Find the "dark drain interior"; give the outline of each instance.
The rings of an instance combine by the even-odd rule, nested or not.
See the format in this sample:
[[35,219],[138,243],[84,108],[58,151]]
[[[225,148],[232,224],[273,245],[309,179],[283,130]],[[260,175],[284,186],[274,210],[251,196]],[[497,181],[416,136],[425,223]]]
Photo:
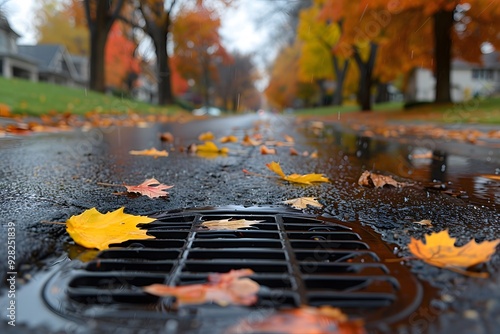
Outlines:
[[[422,294],[420,285],[404,266],[393,262],[385,263],[384,259],[394,257],[386,245],[357,223],[346,224],[332,219],[301,214],[294,210],[274,207],[270,208],[209,209],[187,210],[156,215],[157,221],[142,226],[157,239],[129,241],[102,252],[90,262],[72,261],[48,281],[44,290],[44,299],[52,310],[65,318],[82,324],[91,319],[96,327],[121,326],[131,331],[135,328],[165,328],[173,325],[176,331],[202,332],[219,327],[224,329],[253,312],[264,312],[269,309],[327,305],[339,307],[352,317],[362,317],[369,328],[406,318],[421,302]],[[256,273],[250,277],[261,285],[257,304],[251,307],[221,307],[217,305],[203,305],[174,308],[173,298],[159,298],[143,292],[141,287],[156,283],[181,285],[206,282],[209,273],[222,273],[241,268],[250,268]],[[200,226],[203,221],[229,218],[264,221],[247,228],[230,231],[206,231]]]

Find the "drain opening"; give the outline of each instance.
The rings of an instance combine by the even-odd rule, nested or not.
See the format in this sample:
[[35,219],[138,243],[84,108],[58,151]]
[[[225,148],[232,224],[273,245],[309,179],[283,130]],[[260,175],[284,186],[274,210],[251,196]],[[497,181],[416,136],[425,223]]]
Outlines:
[[[224,328],[234,323],[235,318],[227,315],[232,312],[240,318],[250,312],[267,308],[287,308],[305,305],[316,306],[327,305],[340,308],[351,317],[362,317],[368,327],[396,321],[409,315],[421,302],[422,294],[420,285],[404,266],[397,263],[384,263],[383,258],[393,257],[388,248],[358,224],[346,224],[332,219],[314,217],[277,208],[227,210],[222,208],[209,210],[189,210],[158,215],[157,221],[141,226],[157,239],[133,240],[114,245],[111,249],[100,252],[95,259],[87,263],[72,261],[48,281],[44,290],[44,299],[54,312],[73,321],[84,323],[91,318],[102,326],[118,326],[132,328],[163,326],[169,321],[175,321],[179,329],[190,331],[217,326]],[[206,282],[210,273],[221,273],[249,267],[256,273],[249,278],[259,283],[258,303],[251,307],[219,307],[215,305],[202,305],[174,309],[173,298],[159,298],[143,292],[142,287],[156,283],[174,285],[182,285]],[[228,218],[264,221],[247,228],[230,231],[213,231],[200,228],[201,222]],[[162,319],[152,324],[150,319]],[[203,314],[209,314],[210,320]]]

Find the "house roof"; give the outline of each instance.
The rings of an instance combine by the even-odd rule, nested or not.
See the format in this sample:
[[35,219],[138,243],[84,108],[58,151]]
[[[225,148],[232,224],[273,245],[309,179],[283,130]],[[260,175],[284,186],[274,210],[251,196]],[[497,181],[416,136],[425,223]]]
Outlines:
[[12,29],[7,18],[5,17],[4,13],[0,12],[0,30],[3,30],[13,34],[17,37],[20,37],[20,35]]
[[457,69],[500,69],[500,52],[496,51],[490,53],[481,55],[481,63],[471,63],[466,61],[462,59],[453,59],[452,64],[452,68]]
[[19,45],[18,48],[20,54],[33,58],[37,59],[39,66],[40,70],[49,70],[53,65],[53,61],[57,54],[64,52],[64,46],[60,45],[52,44],[42,44],[38,45]]

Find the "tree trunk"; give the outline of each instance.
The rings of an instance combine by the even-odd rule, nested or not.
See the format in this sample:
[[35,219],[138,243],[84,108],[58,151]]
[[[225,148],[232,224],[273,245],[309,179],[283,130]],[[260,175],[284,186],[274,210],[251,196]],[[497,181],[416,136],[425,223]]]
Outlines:
[[434,54],[436,66],[435,67],[436,82],[435,91],[435,103],[451,103],[450,84],[451,58],[451,48],[452,44],[451,35],[451,30],[453,27],[454,20],[453,15],[453,11],[446,11],[442,10],[434,14],[433,18],[434,20],[434,42],[435,40]]
[[167,33],[159,30],[154,34],[154,41],[158,75],[158,82],[157,86],[158,92],[158,105],[166,105],[174,103],[171,84],[171,76],[170,67],[169,56],[167,52]]
[[90,58],[90,69],[89,88],[94,91],[101,92],[105,93],[105,56],[104,58],[105,51],[105,47],[107,38],[107,34],[93,32],[91,33]]
[[373,83],[373,79],[372,77],[378,46],[376,43],[370,42],[370,51],[368,60],[365,63],[361,58],[359,52],[355,48],[354,58],[358,66],[360,74],[359,75],[358,102],[361,107],[361,111],[365,111],[367,112],[372,110],[371,88]]
[[340,67],[337,55],[332,55],[332,61],[335,72],[336,80],[336,86],[332,101],[332,105],[342,105],[343,101],[343,87],[349,63],[348,59],[344,60],[344,65],[342,69]]
[[377,94],[375,100],[376,103],[388,102],[390,100],[389,93],[388,89],[389,85],[388,83],[384,83],[378,82],[377,85]]

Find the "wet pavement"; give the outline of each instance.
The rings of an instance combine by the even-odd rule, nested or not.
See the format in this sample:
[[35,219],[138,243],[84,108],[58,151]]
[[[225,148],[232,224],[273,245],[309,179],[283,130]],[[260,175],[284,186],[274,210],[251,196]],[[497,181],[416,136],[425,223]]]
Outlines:
[[[379,233],[384,241],[393,245],[395,254],[404,257],[411,255],[406,247],[411,237],[422,238],[427,232],[448,229],[461,245],[474,237],[478,242],[500,238],[498,207],[500,203],[500,149],[494,146],[457,143],[432,139],[398,140],[364,136],[344,129],[338,124],[325,124],[323,128],[313,128],[310,122],[297,123],[294,118],[248,114],[241,117],[214,118],[186,123],[153,124],[144,128],[115,127],[63,133],[0,138],[2,236],[0,243],[6,245],[8,222],[16,225],[16,260],[19,290],[28,282],[33,281],[56,260],[79,251],[61,225],[54,225],[47,222],[64,222],[71,216],[93,207],[104,213],[124,206],[128,213],[146,215],[179,208],[232,205],[255,206],[279,205],[282,200],[305,196],[316,196],[325,206],[320,213],[348,222],[358,221]],[[497,252],[490,262],[478,268],[491,274],[489,279],[472,278],[427,265],[420,261],[408,261],[408,265],[417,276],[437,289],[431,300],[425,303],[403,324],[386,331],[401,333],[494,333],[500,326],[500,256]],[[198,143],[198,134],[211,130],[217,138],[227,135],[235,135],[241,140],[245,134],[261,133],[267,141],[284,141],[284,135],[293,136],[297,152],[318,152],[318,158],[290,155],[288,146],[277,146],[277,155],[262,155],[258,147],[244,147],[240,143],[216,144],[230,148],[229,155],[209,158],[187,153],[186,148],[193,143]],[[332,182],[307,187],[288,184],[277,179],[245,174],[241,170],[272,176],[265,163],[279,161],[285,173],[324,173]],[[106,187],[98,183],[121,184],[139,184],[151,176],[168,185],[174,185],[168,198],[150,199],[144,196],[128,196],[114,194],[125,189]],[[399,181],[413,183],[410,187],[377,189],[363,188],[356,183],[359,177],[365,169],[392,176]],[[169,157],[131,156],[128,151],[152,148],[169,150]],[[160,142],[159,133],[170,131],[175,139],[173,143]],[[412,222],[430,219],[435,227],[430,229]],[[7,274],[6,261],[0,263],[0,275]]]

